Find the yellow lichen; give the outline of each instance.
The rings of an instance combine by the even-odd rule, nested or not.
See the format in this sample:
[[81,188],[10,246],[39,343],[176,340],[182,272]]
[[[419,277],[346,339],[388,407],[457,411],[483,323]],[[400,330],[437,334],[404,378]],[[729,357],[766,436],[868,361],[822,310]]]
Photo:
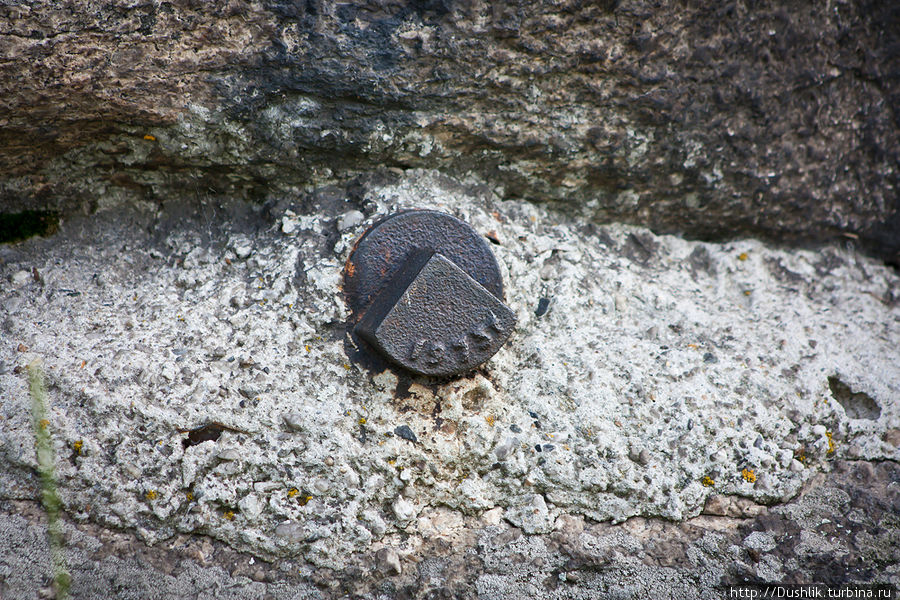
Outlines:
[[225,519],[230,521],[234,519],[235,515],[234,511],[228,510],[222,515]]
[[493,427],[495,422],[495,417],[491,415],[487,415],[486,417],[485,415],[485,420],[489,425]]
[[194,496],[192,492],[188,491],[187,493],[186,491],[186,498],[188,501],[192,501],[194,498]]
[[737,256],[738,260],[742,261],[746,261],[748,258],[748,254],[745,252],[743,252]]
[[835,444],[833,440],[833,436],[832,432],[828,431],[827,430],[826,435],[828,441],[828,445],[827,454],[833,454],[835,451]]
[[288,498],[292,498],[299,494],[299,490],[296,488],[292,488],[287,492]]
[[144,140],[151,141],[156,141],[156,137],[150,134],[145,134],[143,137]]
[[80,455],[83,447],[83,442],[82,440],[78,440],[73,443],[73,449],[76,454]]
[[158,493],[156,490],[150,489],[152,490],[148,490],[145,494],[146,499],[150,501],[154,500],[158,497]]
[[703,486],[708,487],[714,486],[715,482],[712,478],[708,476],[704,476],[701,481],[701,482]]
[[364,417],[360,417],[358,422],[359,422],[360,425],[364,425],[367,423],[367,419]]
[[310,494],[299,499],[298,502],[301,506],[304,506],[313,498]]
[[754,472],[754,470],[745,468],[741,471],[741,475],[744,480],[750,483],[754,483],[757,478]]

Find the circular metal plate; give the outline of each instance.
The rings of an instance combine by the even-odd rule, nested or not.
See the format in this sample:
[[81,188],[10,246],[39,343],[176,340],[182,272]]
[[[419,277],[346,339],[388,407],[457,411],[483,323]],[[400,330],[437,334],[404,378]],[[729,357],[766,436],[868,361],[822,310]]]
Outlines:
[[413,252],[427,250],[443,255],[499,299],[503,300],[502,278],[495,258],[486,240],[467,224],[447,214],[431,210],[411,210],[389,216],[370,227],[359,240],[347,261],[344,274],[344,291],[352,313],[351,322],[357,322],[374,299],[396,275]]

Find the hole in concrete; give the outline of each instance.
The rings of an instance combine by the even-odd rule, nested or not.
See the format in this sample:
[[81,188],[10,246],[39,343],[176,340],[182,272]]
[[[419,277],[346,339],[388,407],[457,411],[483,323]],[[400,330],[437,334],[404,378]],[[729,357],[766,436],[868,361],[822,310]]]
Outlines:
[[836,376],[830,376],[828,379],[829,386],[833,397],[840,403],[848,417],[855,419],[864,419],[875,420],[880,417],[881,409],[877,402],[867,394],[860,392],[854,392],[848,385],[843,382]]
[[54,234],[58,227],[59,219],[56,213],[49,211],[24,211],[17,213],[0,213],[0,243],[10,243],[20,241],[37,235],[45,236]]

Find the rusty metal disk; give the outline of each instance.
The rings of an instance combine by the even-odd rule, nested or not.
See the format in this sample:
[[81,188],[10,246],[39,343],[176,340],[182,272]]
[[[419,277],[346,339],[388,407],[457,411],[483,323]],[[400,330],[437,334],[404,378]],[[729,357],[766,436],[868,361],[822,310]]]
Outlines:
[[515,315],[503,303],[502,280],[498,266],[487,242],[465,223],[447,214],[429,210],[415,210],[390,216],[373,225],[359,240],[345,266],[344,288],[352,314],[353,333],[384,358],[412,372],[429,375],[450,375],[468,371],[490,358],[508,338],[515,324]]

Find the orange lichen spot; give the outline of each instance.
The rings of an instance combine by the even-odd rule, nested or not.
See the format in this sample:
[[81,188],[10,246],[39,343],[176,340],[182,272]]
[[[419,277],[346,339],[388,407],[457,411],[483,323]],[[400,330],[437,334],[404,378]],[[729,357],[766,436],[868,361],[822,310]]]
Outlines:
[[234,512],[230,510],[228,510],[223,514],[223,518],[224,518],[229,521],[234,520],[235,516]]
[[836,448],[835,444],[833,440],[833,435],[831,431],[826,431],[826,436],[828,441],[828,445],[827,454],[833,454]]
[[151,141],[156,141],[156,137],[150,134],[145,134],[143,137],[144,140]]
[[364,417],[360,417],[358,421],[360,425],[364,425],[367,423],[367,419]]
[[351,369],[350,365],[347,363],[343,363],[343,365],[342,365],[344,369],[349,370]]
[[50,422],[49,421],[48,419],[42,419],[39,423],[40,428],[43,429],[48,427]]
[[73,443],[73,449],[76,454],[80,455],[83,447],[83,442],[82,440],[78,440]]
[[742,261],[746,261],[748,258],[748,253],[744,252],[743,252],[737,256],[738,260]]
[[704,476],[701,480],[702,485],[706,487],[710,487],[714,486],[715,482],[712,478],[708,476]]
[[290,488],[292,489],[288,490],[287,495],[289,498],[293,498],[299,494],[299,490],[296,488]]
[[746,296],[750,296],[752,293],[752,291],[750,290],[746,290],[742,293]]
[[489,425],[489,426],[493,427],[495,423],[495,417],[492,415],[487,415],[486,417],[485,415],[485,420]]
[[145,498],[150,501],[151,501],[155,500],[158,496],[158,492],[156,490],[150,489],[152,490],[148,490],[145,494]]
[[744,480],[750,483],[754,483],[757,478],[754,472],[754,470],[745,468],[741,471],[741,475]]
[[87,362],[86,360],[82,360],[81,365],[80,363],[80,368],[84,368],[86,366]]

